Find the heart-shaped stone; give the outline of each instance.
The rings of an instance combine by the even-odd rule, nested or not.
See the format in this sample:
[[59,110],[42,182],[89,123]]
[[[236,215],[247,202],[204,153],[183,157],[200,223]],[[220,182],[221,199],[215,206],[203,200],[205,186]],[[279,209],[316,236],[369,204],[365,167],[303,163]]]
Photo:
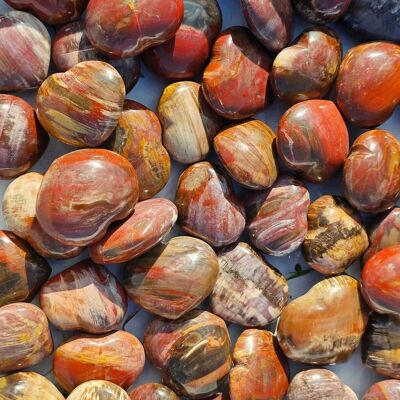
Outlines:
[[107,139],[116,127],[123,108],[123,104],[125,96],[125,87],[122,78],[113,66],[100,61],[87,61],[78,64],[66,72],[53,74],[43,82],[39,89],[36,99],[36,113],[39,120],[48,133],[67,144],[79,147],[97,147]]
[[95,399],[108,400],[130,400],[129,395],[120,387],[108,381],[104,380],[94,380],[83,383],[79,386],[68,396],[67,400],[91,400]]
[[35,17],[27,13],[18,11],[11,11],[3,15],[0,15],[0,92],[24,90],[38,87],[47,78],[50,61],[51,40],[48,32],[44,25]]
[[170,389],[163,385],[156,383],[150,383],[139,386],[129,393],[131,400],[179,400],[178,396]]
[[238,240],[245,227],[245,214],[243,206],[236,197],[231,186],[229,178],[224,174],[222,170],[216,168],[208,162],[201,162],[191,166],[184,171],[179,179],[175,201],[178,211],[179,222],[183,230],[191,234],[204,240],[213,246],[218,247],[228,245]]
[[209,245],[198,239],[187,237],[175,237],[165,244],[156,247],[142,256],[131,261],[125,272],[124,286],[128,294],[135,303],[155,314],[170,319],[177,319],[200,304],[210,293],[217,279],[219,269],[217,256]]

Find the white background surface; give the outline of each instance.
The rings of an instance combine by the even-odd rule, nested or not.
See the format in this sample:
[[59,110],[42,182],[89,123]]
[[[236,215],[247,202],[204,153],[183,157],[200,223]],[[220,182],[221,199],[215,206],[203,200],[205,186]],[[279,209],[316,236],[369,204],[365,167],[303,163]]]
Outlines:
[[[327,367],[340,376],[344,382],[354,390],[360,399],[372,383],[386,378],[376,374],[371,370],[362,365],[359,348],[347,363]],[[134,89],[126,97],[140,102],[155,111],[159,97],[168,82],[158,77],[142,66],[142,77]],[[235,25],[246,25],[240,7],[240,0],[218,0],[222,10],[224,19],[223,28]],[[32,170],[44,173],[52,161],[59,156],[74,149],[51,138],[49,146],[45,154]],[[323,278],[320,274],[313,272],[302,277],[289,281],[291,298],[295,298],[305,293],[311,286]],[[298,263],[307,268],[301,253],[297,251],[289,256],[281,258],[275,257],[265,257],[286,276],[294,270],[294,266]],[[282,114],[288,107],[275,99],[273,104],[269,105],[265,111],[257,116],[268,124],[275,130]],[[324,194],[341,194],[341,176],[336,176],[329,184],[321,185],[308,185],[313,200]],[[151,316],[146,311],[141,311],[127,324],[126,329],[142,339],[144,330]],[[157,197],[165,197],[173,200],[178,176],[185,167],[173,161],[172,175],[167,186]],[[338,24],[331,26],[338,32],[342,41],[345,55],[346,51],[364,40],[348,32]],[[146,368],[134,386],[147,382],[155,382],[160,380],[159,373],[146,362]],[[389,130],[399,138],[400,109],[381,127]],[[80,256],[71,260],[61,262],[49,261],[53,268],[53,275],[65,268],[74,264],[78,261],[87,257],[86,252]],[[311,25],[296,15],[294,38],[305,28]],[[32,369],[45,374],[51,370],[51,357]],[[233,344],[243,328],[230,325],[230,330]],[[27,100],[33,105],[35,92],[16,94]],[[290,363],[292,378],[298,371],[309,367]],[[352,141],[364,130],[349,126]],[[347,271],[352,275],[358,277],[360,266],[357,264]],[[61,332],[53,331],[56,345],[60,344],[63,339]],[[0,181],[1,197],[10,181]],[[0,14],[10,9],[4,2],[0,0]],[[119,276],[123,266],[111,266],[110,269]],[[7,228],[1,215],[0,224],[1,229]],[[181,233],[177,227],[173,231],[174,236]],[[131,302],[127,315],[135,308]],[[52,380],[52,374],[46,375]],[[64,333],[64,337],[72,335]]]

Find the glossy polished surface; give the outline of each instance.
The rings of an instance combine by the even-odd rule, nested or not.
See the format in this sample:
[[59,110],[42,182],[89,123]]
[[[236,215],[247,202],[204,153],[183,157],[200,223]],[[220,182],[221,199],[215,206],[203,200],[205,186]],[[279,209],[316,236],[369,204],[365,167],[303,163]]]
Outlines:
[[57,381],[64,390],[69,393],[82,383],[92,380],[105,380],[112,382],[125,389],[129,388],[136,380],[141,373],[144,367],[145,357],[143,346],[137,338],[128,332],[122,331],[118,331],[102,337],[81,337],[73,338],[69,341],[61,345],[55,352],[53,364],[53,373]]
[[278,338],[280,346],[286,356],[297,362],[317,365],[332,364],[346,361],[358,346],[367,324],[368,314],[359,289],[358,281],[349,276],[344,275],[326,279],[316,284],[304,295],[295,299],[284,308],[278,326]]
[[67,400],[130,400],[130,398],[126,391],[114,384],[110,382],[101,380],[94,380],[82,384],[75,389],[67,398]]
[[271,62],[267,53],[258,43],[247,28],[241,27],[232,27],[220,33],[213,48],[210,62],[204,72],[202,88],[206,99],[213,109],[222,117],[233,120],[248,118],[263,110],[267,104],[267,95],[269,74]]
[[233,354],[235,366],[231,371],[230,376],[230,400],[254,400],[258,399],[283,400],[287,391],[289,383],[286,363],[284,363],[274,337],[271,332],[251,329],[243,332],[236,343]]
[[272,129],[266,124],[259,120],[252,120],[250,121],[234,125],[220,132],[214,139],[214,147],[218,157],[225,168],[232,178],[247,188],[260,190],[268,188],[273,184],[277,177],[277,163],[275,159],[275,135]]
[[108,57],[96,51],[89,41],[85,31],[85,25],[83,21],[78,21],[65,25],[58,30],[52,46],[52,59],[59,72],[64,72],[73,67],[80,62],[89,61],[103,61],[112,65],[120,74],[124,81],[127,93],[133,88],[140,76],[140,62],[138,58],[134,57],[119,59]]
[[245,227],[245,215],[244,208],[234,194],[229,178],[218,168],[207,162],[202,162],[193,165],[186,169],[179,178],[175,201],[178,211],[178,221],[184,231],[203,240],[216,247],[228,245],[234,242],[239,238]]
[[43,175],[33,172],[23,175],[11,182],[4,194],[2,207],[4,220],[9,230],[29,243],[37,253],[46,258],[61,259],[66,259],[71,258],[81,253],[83,249],[76,246],[71,246],[65,245],[55,239],[46,233],[40,225],[36,217],[36,205],[38,192],[43,179]]
[[18,371],[36,365],[53,352],[53,342],[46,316],[42,310],[34,305],[26,303],[17,303],[4,306],[0,308],[0,373]]
[[373,42],[359,45],[353,48],[347,53],[341,65],[336,85],[337,97],[337,104],[342,112],[350,122],[358,126],[367,128],[379,125],[389,118],[400,100],[400,47],[392,43],[382,42]]
[[293,13],[290,0],[241,0],[242,10],[247,23],[254,36],[259,40],[264,47],[273,52],[279,51],[283,48],[287,46],[291,38],[292,32],[292,27]]
[[81,330],[91,333],[105,333],[117,328],[124,317],[127,306],[127,298],[123,288],[115,276],[104,267],[93,263],[89,260],[85,260],[63,271],[46,282],[40,293],[40,304],[51,323],[61,330]]
[[132,213],[138,199],[138,181],[133,167],[125,158],[107,150],[93,149],[83,149],[65,155],[55,160],[45,174],[38,194],[36,212],[37,219],[44,230],[50,235],[66,245],[83,246],[99,241],[104,235],[108,227],[112,222],[126,218]]
[[171,319],[176,319],[198,306],[210,293],[217,279],[219,267],[217,257],[211,247],[201,240],[189,237],[182,236],[173,238],[166,244],[159,245],[139,258],[131,261],[125,269],[124,286],[131,299],[145,309],[157,315]]
[[20,175],[32,167],[42,155],[47,147],[48,143],[48,137],[37,122],[35,116],[34,111],[30,104],[19,98],[11,95],[0,95],[0,146],[1,150],[0,157],[0,178],[10,179]]
[[307,19],[311,22],[318,24],[322,24],[335,22],[343,16],[347,11],[349,7],[353,0],[295,0],[293,3],[299,12]]
[[25,12],[15,11],[10,11],[0,16],[0,92],[23,90],[36,88],[47,78],[50,60],[51,42],[49,34],[45,26],[35,17]]
[[[375,130],[366,132],[359,136],[353,144],[348,158],[345,163],[343,176],[345,196],[352,205],[359,210],[370,213],[378,213],[392,208],[400,197],[400,142],[390,132],[383,130]],[[365,179],[365,174],[368,170],[368,179]]]
[[212,140],[218,132],[222,124],[221,120],[210,108],[205,100],[199,84],[195,82],[188,82],[177,82],[166,87],[162,95],[158,104],[158,114],[164,129],[163,136],[163,142],[171,156],[180,163],[191,164],[198,161],[204,160],[207,156],[212,146]]
[[220,270],[218,278],[209,300],[213,312],[225,320],[247,327],[258,327],[265,326],[277,318],[288,301],[288,285],[284,277],[277,271],[265,262],[248,244],[241,242],[217,252]]
[[0,400],[36,400],[40,399],[51,400],[65,400],[63,395],[58,390],[49,380],[35,372],[20,372],[0,378]]
[[179,400],[178,396],[167,387],[163,385],[155,383],[147,383],[149,384],[144,384],[136,388],[129,393],[131,400]]
[[110,135],[116,126],[122,111],[125,94],[125,88],[123,80],[115,68],[106,63],[98,61],[85,61],[75,66],[66,72],[51,75],[40,87],[36,99],[36,113],[40,122],[49,134],[61,141],[72,146],[81,147],[96,147],[103,143]]
[[173,38],[162,44],[151,48],[146,51],[143,58],[147,66],[166,79],[177,80],[192,78],[202,70],[208,60],[214,39],[220,32],[222,24],[222,18],[220,9],[217,0],[184,0],[184,17],[181,25]]
[[164,381],[178,393],[193,399],[205,398],[218,392],[223,387],[231,367],[230,342],[229,335],[224,321],[218,317],[206,311],[194,310],[179,320],[171,321],[160,318],[153,319],[148,326],[145,334],[144,345],[147,355],[152,363],[158,368],[162,368]]
[[337,375],[330,371],[325,369],[312,369],[298,373],[292,380],[289,387],[288,396],[288,400],[358,400],[358,399],[354,392],[347,386],[343,383]]
[[90,256],[93,261],[102,264],[107,264],[120,263],[128,261],[139,256],[158,244],[169,234],[175,223],[178,215],[176,207],[172,202],[166,199],[158,198],[139,202],[135,207],[134,213],[126,221],[113,225],[104,237],[89,248]]
[[86,29],[90,42],[99,50],[112,56],[124,58],[137,55],[147,48],[164,42],[172,38],[178,29],[182,21],[184,11],[183,0],[141,0],[137,1],[125,0],[90,0],[87,10],[86,19]]
[[358,216],[343,198],[336,196],[331,196],[325,195],[313,202],[310,206],[308,214],[308,223],[309,229],[304,242],[303,247],[305,259],[312,268],[323,274],[330,275],[338,274],[343,272],[367,250],[369,242],[367,234],[358,220]]
[[271,82],[272,88],[276,96],[281,100],[291,103],[295,103],[310,99],[321,98],[325,96],[336,78],[340,66],[342,54],[342,49],[340,40],[334,31],[323,28],[309,28],[294,41],[292,45],[282,50],[275,58],[271,72]]
[[119,119],[116,129],[109,139],[106,143],[107,148],[119,154],[129,160],[135,169],[139,182],[139,200],[145,200],[151,198],[164,188],[169,179],[170,175],[171,164],[169,154],[162,144],[162,129],[159,119],[155,113],[141,104],[131,100],[125,100],[123,111]]
[[400,244],[380,251],[367,261],[362,271],[362,287],[364,296],[367,302],[373,310],[379,313],[400,315],[400,299],[398,293],[398,287],[400,283]]
[[385,380],[372,385],[369,389],[365,394],[362,400],[400,400],[400,380]]
[[310,203],[310,195],[303,183],[288,175],[284,175],[279,178],[270,189],[252,194],[247,200],[246,204],[247,224],[247,231],[251,242],[260,250],[265,253],[275,256],[284,256],[296,250],[303,242],[308,229],[307,214]]
[[326,100],[308,100],[292,106],[282,117],[277,130],[277,148],[279,157],[286,167],[298,173],[305,179],[315,183],[325,183],[343,166],[349,151],[349,137],[346,125],[339,111],[333,102]]
[[45,259],[36,254],[34,250],[24,241],[20,239],[10,232],[0,230],[0,291],[1,295],[0,300],[0,307],[12,303],[29,301],[34,297],[41,287],[51,274],[51,268]]

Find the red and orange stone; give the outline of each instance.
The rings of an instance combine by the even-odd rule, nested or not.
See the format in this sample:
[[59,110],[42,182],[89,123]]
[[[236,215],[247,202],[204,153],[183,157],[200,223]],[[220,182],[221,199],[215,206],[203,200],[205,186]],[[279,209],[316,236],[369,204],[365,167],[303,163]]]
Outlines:
[[156,198],[140,202],[136,205],[134,213],[125,221],[114,225],[100,241],[90,246],[89,250],[91,259],[95,262],[101,264],[109,264],[126,262],[143,254],[159,243],[169,234],[177,219],[178,213],[176,207],[171,201],[161,198]]
[[104,236],[110,224],[115,221],[128,217],[133,211],[138,199],[139,189],[138,182],[135,171],[130,162],[123,157],[108,150],[96,149],[81,149],[67,154],[55,160],[45,174],[38,194],[36,210],[36,216],[40,224],[46,233],[63,243],[68,245],[83,246],[97,242]]
[[181,25],[173,38],[158,46],[152,47],[145,52],[143,58],[146,65],[158,74],[168,79],[175,80],[181,80],[191,78],[200,72],[208,60],[213,43],[216,37],[220,32],[222,25],[222,15],[217,0],[184,0],[184,17]]
[[234,194],[230,179],[218,167],[214,166],[208,162],[201,162],[193,165],[186,169],[182,174],[179,179],[175,200],[175,203],[178,209],[178,222],[184,231],[205,241],[215,247],[219,247],[228,245],[238,240],[245,227],[245,214],[244,207]]
[[341,65],[336,85],[337,93],[337,103],[341,111],[350,122],[358,126],[367,128],[379,125],[389,118],[400,100],[400,46],[387,42],[371,42],[354,47],[348,52]]
[[326,100],[308,100],[292,106],[282,117],[277,132],[277,144],[278,154],[281,160],[287,168],[300,174],[304,179],[316,183],[322,183],[327,181],[343,166],[349,151],[349,134],[345,123],[339,111],[333,102]]
[[359,136],[353,144],[351,148],[349,156],[344,165],[343,182],[344,180],[344,192],[347,199],[356,209],[370,213],[378,213],[392,208],[400,197],[400,143],[398,139],[389,132],[384,130],[379,129],[366,132]]
[[398,287],[400,283],[400,245],[398,245],[381,250],[368,260],[363,269],[361,278],[363,294],[367,302],[372,309],[379,313],[400,315],[400,299],[398,293]]
[[52,353],[53,349],[53,342],[50,331],[48,321],[44,312],[36,306],[28,303],[16,303],[4,306],[0,308],[0,373],[19,371],[37,364]]
[[136,388],[129,393],[131,400],[179,400],[178,396],[170,389],[163,385],[156,383],[147,383],[149,384],[144,384]]
[[145,359],[144,349],[140,341],[133,335],[124,331],[119,331],[103,336],[84,336],[74,337],[62,345],[55,351],[53,363],[53,373],[60,386],[68,393],[72,391],[78,386],[83,383],[92,380],[106,380],[126,389],[132,385],[143,371]]
[[100,51],[111,56],[124,58],[134,56],[148,48],[165,42],[173,37],[182,23],[184,11],[183,0],[110,0],[106,1],[100,0],[90,0],[87,8],[86,21],[86,31],[91,44]]
[[283,400],[288,389],[289,383],[286,361],[278,348],[275,338],[271,332],[252,329],[244,331],[239,337],[234,349],[233,356],[235,367],[230,371],[230,400],[268,399],[271,400]]
[[116,329],[124,317],[127,307],[127,299],[125,291],[115,276],[104,267],[93,263],[89,260],[85,260],[59,273],[46,282],[40,293],[40,304],[50,322],[59,330],[80,330],[90,333],[97,334],[106,333]]
[[400,400],[400,380],[396,380],[387,380],[381,381],[372,385],[364,395],[363,400]]
[[31,105],[19,98],[11,95],[4,95],[0,94],[0,146],[1,150],[0,157],[0,178],[7,179],[14,178],[25,172],[33,166],[43,154],[47,147],[49,141],[48,137],[36,120],[34,111]]
[[234,120],[248,118],[263,110],[268,103],[268,82],[271,63],[270,58],[263,47],[257,42],[249,30],[243,27],[232,27],[220,33],[213,48],[210,62],[206,68],[204,73],[202,87],[206,99],[215,112],[227,119]]

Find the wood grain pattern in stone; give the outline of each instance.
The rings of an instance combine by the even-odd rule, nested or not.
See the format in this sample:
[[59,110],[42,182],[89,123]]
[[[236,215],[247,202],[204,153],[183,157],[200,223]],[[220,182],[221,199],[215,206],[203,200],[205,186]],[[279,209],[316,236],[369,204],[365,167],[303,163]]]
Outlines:
[[318,365],[333,364],[346,361],[356,349],[367,326],[368,314],[361,295],[358,281],[346,275],[326,279],[316,284],[304,295],[294,300],[284,308],[279,322],[277,335],[280,346],[286,356],[296,362]]
[[114,384],[110,382],[102,380],[91,380],[93,381],[86,382],[77,387],[67,398],[67,400],[130,400],[130,398],[126,391]]
[[158,108],[158,114],[164,129],[163,136],[163,142],[172,158],[182,163],[189,164],[203,160],[206,158],[212,146],[212,140],[218,132],[222,124],[221,120],[210,108],[205,100],[199,83],[187,81],[188,82],[177,82],[166,87],[159,101]]
[[294,0],[294,5],[300,14],[301,14],[308,20],[313,23],[318,24],[325,24],[334,22],[340,19],[347,12],[352,0]]
[[219,276],[210,297],[210,303],[212,311],[227,321],[248,327],[260,327],[268,324],[277,318],[288,301],[288,285],[284,277],[277,271],[265,262],[248,244],[241,242],[218,252],[219,270]]
[[367,250],[369,242],[367,234],[358,220],[358,216],[348,203],[343,198],[336,196],[324,195],[311,204],[308,213],[308,224],[309,228],[303,244],[304,255],[307,262],[311,267],[321,273],[328,275],[338,274],[343,272]]
[[310,203],[310,195],[303,183],[288,175],[285,175],[278,178],[274,184],[270,189],[252,194],[246,201],[247,225],[247,231],[251,242],[260,250],[265,253],[275,256],[284,256],[296,250],[303,242],[308,230],[307,214]]
[[50,61],[51,41],[49,33],[43,24],[35,17],[25,12],[17,11],[11,11],[0,16],[0,92],[24,90],[38,87],[47,78]]
[[108,332],[116,329],[124,317],[127,307],[127,298],[123,288],[115,276],[104,267],[93,263],[89,260],[85,260],[59,273],[46,282],[40,293],[40,304],[50,321],[59,330],[82,330],[89,333],[99,334]]
[[383,380],[385,381],[378,382],[371,386],[368,391],[364,394],[363,400],[400,400],[400,380]]
[[44,176],[38,173],[32,172],[23,175],[13,181],[7,188],[3,197],[3,214],[4,220],[9,230],[29,243],[37,253],[46,258],[61,259],[66,259],[74,257],[81,253],[83,249],[79,247],[65,245],[55,239],[46,233],[40,225],[36,217],[36,205],[38,192]]
[[245,227],[245,213],[242,205],[235,195],[232,188],[230,179],[218,168],[207,162],[200,162],[189,167],[180,175],[175,199],[175,203],[178,209],[178,222],[184,231],[203,240],[216,247],[226,246],[238,240]]
[[110,224],[115,221],[124,219],[132,213],[137,202],[139,190],[137,177],[135,171],[130,162],[123,157],[108,150],[96,149],[82,149],[62,156],[53,162],[44,176],[38,195],[36,209],[36,216],[43,229],[51,236],[65,244],[75,246],[83,246],[97,242],[104,236]]
[[213,48],[210,62],[204,71],[202,87],[205,97],[212,108],[222,117],[233,120],[248,118],[263,110],[268,103],[268,82],[271,63],[270,58],[264,49],[254,38],[250,31],[243,27],[231,27],[221,33],[218,37]]
[[149,384],[144,384],[136,388],[129,393],[131,400],[179,400],[178,396],[170,389],[163,385],[156,383],[147,383]]
[[198,306],[211,292],[217,279],[219,269],[217,256],[209,245],[202,241],[191,237],[182,236],[173,238],[166,244],[162,244],[149,251],[144,255],[131,261],[127,266],[125,270],[124,286],[131,299],[145,309],[157,315],[170,319],[176,319]]
[[0,373],[19,371],[37,364],[50,355],[53,350],[53,342],[45,313],[37,306],[27,303],[15,303],[4,306],[0,308]]
[[238,124],[233,125],[219,133],[214,139],[214,148],[222,164],[233,179],[247,188],[260,190],[268,188],[273,184],[277,177],[278,172],[277,162],[275,159],[275,135],[272,129],[262,121],[258,120],[252,120]]

